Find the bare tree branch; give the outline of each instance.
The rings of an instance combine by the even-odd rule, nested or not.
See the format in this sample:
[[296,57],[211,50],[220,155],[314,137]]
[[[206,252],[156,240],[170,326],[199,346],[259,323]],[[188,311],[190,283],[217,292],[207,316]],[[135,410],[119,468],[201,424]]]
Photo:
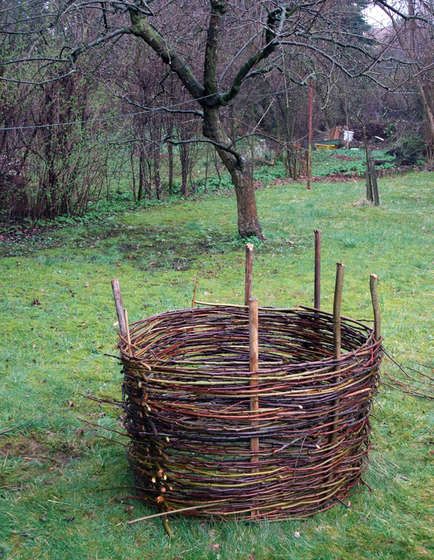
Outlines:
[[239,153],[234,150],[230,147],[208,138],[199,137],[195,138],[180,140],[172,140],[169,136],[163,140],[167,143],[170,143],[174,145],[188,144],[197,143],[207,143],[211,144],[220,150],[222,150],[230,154],[237,160],[242,159]]
[[374,0],[374,4],[376,4],[385,9],[388,10],[398,16],[407,21],[412,20],[419,20],[429,24],[432,26],[433,22],[422,16],[418,15],[411,15],[403,13],[402,11],[398,9],[389,2],[385,0]]
[[99,37],[93,41],[72,50],[70,54],[71,59],[74,63],[76,61],[79,55],[88,50],[98,46],[111,40],[117,37],[130,33],[130,29],[125,27],[126,28],[118,28],[111,32]]
[[131,8],[129,11],[131,22],[130,32],[134,35],[141,38],[153,49],[163,62],[169,65],[172,70],[176,73],[186,88],[194,98],[199,98],[204,96],[204,89],[195,76],[191,68],[185,60],[174,50],[154,27],[148,22],[147,18]]
[[282,28],[285,18],[293,14],[298,8],[290,9],[284,6],[276,9],[269,13],[267,20],[267,25],[264,40],[265,43],[262,48],[249,58],[241,67],[235,77],[229,90],[220,97],[221,104],[225,105],[229,103],[238,93],[244,80],[255,66],[260,62],[265,59],[273,53],[279,44],[276,40],[279,32]]

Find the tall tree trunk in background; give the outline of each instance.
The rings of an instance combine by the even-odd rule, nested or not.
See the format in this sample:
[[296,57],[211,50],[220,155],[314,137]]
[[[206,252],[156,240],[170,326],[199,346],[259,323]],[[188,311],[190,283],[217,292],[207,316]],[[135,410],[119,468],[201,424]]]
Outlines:
[[252,236],[263,237],[258,218],[252,169],[252,165],[235,150],[235,144],[231,141],[222,124],[220,116],[220,111],[223,105],[228,103],[238,92],[241,86],[243,78],[259,59],[259,55],[247,63],[239,72],[233,83],[231,90],[223,97],[218,93],[219,89],[217,77],[217,70],[219,50],[219,39],[224,15],[227,9],[227,1],[210,0],[211,7],[205,52],[203,83],[203,90],[206,100],[202,105],[203,109],[203,134],[214,143],[216,150],[229,173],[236,193],[237,205],[238,231],[241,237],[248,237]]
[[230,140],[225,132],[220,119],[218,109],[214,107],[204,109],[204,115],[203,134],[215,144],[216,150],[229,173],[231,177],[235,190],[237,202],[238,228],[240,236],[245,237],[256,236],[262,238],[262,233],[258,218],[256,203],[255,190],[251,163],[242,156],[234,151],[225,147],[231,145]]
[[143,146],[139,146],[139,182],[137,194],[137,200],[139,201],[143,199],[146,188],[146,160]]
[[161,159],[160,144],[154,149],[153,160],[153,177],[155,188],[155,193],[157,200],[161,200],[162,191],[161,186],[161,180],[160,167]]
[[190,148],[188,144],[180,144],[180,152],[181,174],[181,193],[184,197],[189,195],[189,180],[190,158]]
[[369,146],[367,133],[366,129],[366,125],[359,119],[362,125],[366,160],[366,171],[365,175],[366,179],[366,198],[368,201],[376,206],[380,205],[379,189],[378,188],[377,175],[375,167],[375,163],[372,159],[372,155]]
[[234,113],[234,108],[232,104],[229,108],[229,112],[230,130],[230,137],[232,144],[235,144],[236,140],[236,131]]
[[421,96],[422,103],[427,117],[426,124],[427,148],[427,155],[430,162],[434,157],[434,101],[433,90],[431,85],[423,84],[419,81],[418,85]]
[[168,151],[168,191],[169,195],[173,195],[174,181],[174,161],[173,144],[169,142],[167,147]]
[[151,159],[146,159],[145,164],[145,168],[144,166],[145,173],[144,177],[145,183],[144,182],[146,196],[148,199],[152,199],[153,195],[152,191],[153,171],[153,163]]
[[209,151],[208,146],[206,146],[206,150],[205,167],[204,186],[204,191],[207,192],[208,181],[209,165]]
[[[429,80],[426,79],[426,73],[419,73],[416,78],[417,85],[420,95],[423,108],[426,116],[425,127],[426,143],[428,160],[432,160],[434,156],[434,101],[432,85]],[[408,22],[409,30],[409,47],[412,59],[417,62],[419,58],[416,41],[417,27],[417,23],[414,18],[416,10],[415,9],[415,0],[408,0],[407,4],[408,14],[411,18]]]
[[[173,145],[170,141],[167,144],[168,175],[168,194],[171,195],[173,194],[174,182],[174,156]],[[167,137],[170,138],[172,137],[174,129],[173,120],[170,119],[167,125],[166,132]]]
[[137,197],[136,180],[135,175],[135,171],[134,150],[134,143],[131,148],[130,155],[130,162],[132,178],[132,189],[133,199],[136,203],[138,199]]
[[307,171],[307,182],[306,187],[309,191],[311,189],[312,175],[312,154],[313,132],[313,109],[314,87],[311,79],[308,84],[308,111],[307,109],[308,117],[308,128],[307,151],[307,159],[306,163]]

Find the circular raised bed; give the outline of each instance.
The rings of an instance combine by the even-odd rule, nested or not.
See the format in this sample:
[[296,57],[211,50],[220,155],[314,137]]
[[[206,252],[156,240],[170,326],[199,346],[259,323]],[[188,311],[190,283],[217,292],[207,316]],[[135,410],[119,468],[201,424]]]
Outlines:
[[195,516],[234,516],[251,519],[283,519],[291,516],[305,517],[344,501],[351,489],[360,482],[369,447],[369,413],[378,382],[378,371],[381,358],[381,338],[365,325],[339,316],[340,349],[336,354],[336,315],[309,308],[283,309],[259,308],[258,367],[254,374],[250,365],[249,307],[218,305],[168,312],[132,324],[120,344],[124,372],[125,426],[131,439],[129,458],[134,472],[137,491],[146,502],[165,511],[176,511]]

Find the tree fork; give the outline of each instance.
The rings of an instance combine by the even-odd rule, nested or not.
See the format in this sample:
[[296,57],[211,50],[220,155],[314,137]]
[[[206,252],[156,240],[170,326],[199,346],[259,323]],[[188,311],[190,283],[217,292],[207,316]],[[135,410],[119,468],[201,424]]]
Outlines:
[[[131,25],[130,32],[145,41],[161,59],[165,63],[173,70],[192,96],[203,108],[203,133],[214,145],[220,157],[231,177],[235,190],[237,202],[238,222],[238,231],[241,237],[263,237],[258,219],[252,170],[249,164],[234,149],[231,141],[225,131],[220,119],[219,112],[220,108],[239,92],[236,86],[224,103],[223,96],[219,94],[216,75],[217,69],[220,30],[223,17],[227,7],[227,0],[211,0],[211,6],[203,73],[204,86],[199,82],[188,63],[171,47],[157,29],[150,24],[146,17],[131,9],[130,13]],[[260,56],[249,59],[247,66],[243,66],[235,80],[240,86],[247,73],[258,61],[269,55],[269,45],[260,50]]]

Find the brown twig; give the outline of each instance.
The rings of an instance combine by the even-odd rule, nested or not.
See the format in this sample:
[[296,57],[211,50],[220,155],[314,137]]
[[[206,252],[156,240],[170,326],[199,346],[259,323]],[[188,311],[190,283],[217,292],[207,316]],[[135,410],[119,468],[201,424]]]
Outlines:
[[127,334],[127,327],[125,319],[123,302],[120,287],[120,282],[116,279],[112,279],[112,287],[113,295],[115,303],[116,311],[118,319],[119,329],[121,337],[125,338]]

